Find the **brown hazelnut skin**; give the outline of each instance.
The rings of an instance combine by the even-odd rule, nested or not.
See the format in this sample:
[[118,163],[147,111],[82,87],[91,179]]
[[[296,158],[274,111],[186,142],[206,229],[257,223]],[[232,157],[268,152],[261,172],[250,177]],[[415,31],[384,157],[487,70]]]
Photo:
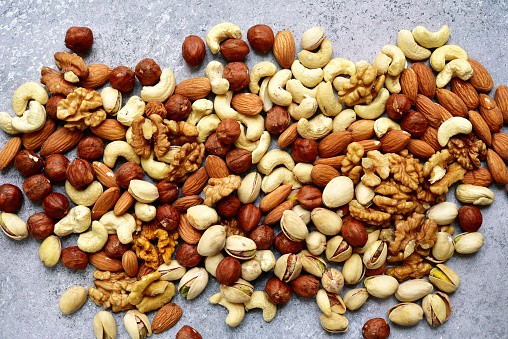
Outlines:
[[23,150],[15,156],[14,165],[15,167],[23,176],[28,177],[40,173],[44,167],[44,161],[34,152],[30,150]]
[[229,144],[223,143],[219,141],[217,136],[217,132],[213,132],[208,138],[205,143],[205,149],[209,154],[218,156],[219,157],[223,158],[228,153],[231,148],[231,144]]
[[283,282],[276,277],[274,277],[269,279],[266,283],[265,288],[265,292],[270,301],[276,304],[282,304],[286,303],[290,300],[291,296],[291,288],[288,283]]
[[237,140],[241,133],[240,124],[236,120],[232,119],[225,119],[220,122],[217,127],[216,134],[217,132],[217,139],[222,143],[227,144],[231,144]]
[[292,146],[292,153],[293,159],[297,162],[312,163],[317,158],[318,152],[318,146],[316,140],[309,139],[297,138],[294,142]]
[[246,42],[240,39],[228,39],[221,45],[220,49],[220,53],[229,61],[240,61],[244,59],[250,51],[250,49]]
[[203,61],[205,57],[206,53],[206,48],[203,40],[199,36],[193,35],[188,35],[185,39],[182,45],[182,55],[184,59],[189,66],[196,66],[200,65]]
[[77,152],[77,156],[86,160],[91,161],[95,160],[101,157],[103,153],[104,149],[104,143],[102,139],[96,136],[87,136],[81,140],[78,144]]
[[17,211],[21,206],[22,200],[22,196],[23,196],[21,191],[18,187],[11,184],[4,184],[0,186],[0,211],[10,213]]
[[467,232],[476,232],[481,226],[483,220],[481,210],[476,206],[470,205],[466,205],[459,208],[458,213],[458,222],[461,227]]
[[47,101],[46,106],[46,111],[49,116],[53,119],[57,119],[57,109],[58,103],[62,100],[66,98],[65,96],[61,95],[57,94],[59,95],[54,95]]
[[236,148],[227,153],[226,158],[226,162],[227,166],[232,172],[237,173],[242,173],[248,171],[252,166],[252,152],[240,148]]
[[245,232],[249,232],[258,226],[261,218],[261,212],[258,206],[252,204],[248,204],[241,207],[238,212],[237,217],[238,226]]
[[310,210],[321,206],[322,202],[322,192],[316,187],[312,185],[306,185],[299,189],[296,195],[296,199],[300,204],[304,208]]
[[28,231],[31,236],[36,239],[45,239],[53,233],[55,223],[53,219],[47,214],[43,212],[39,212],[29,217],[27,221],[27,225]]
[[131,248],[131,244],[125,244],[121,243],[117,235],[118,234],[110,234],[104,248],[104,251],[108,257],[117,258],[122,258],[123,254],[124,253]]
[[317,278],[311,275],[300,275],[295,279],[290,282],[290,287],[294,293],[301,297],[309,298],[314,297],[317,293],[319,289],[320,282]]
[[273,245],[274,239],[274,230],[270,227],[266,225],[260,225],[253,230],[249,235],[249,238],[254,241],[257,247],[257,250],[265,250],[269,249]]
[[87,268],[88,262],[88,254],[78,248],[78,246],[72,246],[66,248],[62,250],[61,254],[61,258],[62,264],[66,267],[70,269],[74,269],[83,270]]
[[143,180],[143,170],[139,165],[134,162],[127,162],[118,168],[116,175],[116,179],[117,183],[120,187],[127,188],[129,185],[131,180]]
[[273,31],[269,26],[265,25],[258,24],[258,25],[253,26],[248,30],[247,34],[247,38],[250,44],[253,49],[259,52],[264,53],[268,52],[272,47],[274,43],[274,35]]
[[362,334],[364,339],[385,339],[389,337],[390,331],[390,327],[386,320],[381,318],[375,318],[367,321],[362,328]]
[[[266,130],[272,134],[276,135],[280,134],[289,127],[291,123],[291,119],[287,109],[280,106],[274,106],[266,113],[265,126]],[[317,157],[317,150],[316,155]]]
[[368,239],[368,233],[366,227],[359,221],[353,219],[342,226],[341,233],[345,241],[352,246],[361,247],[365,245]]
[[408,113],[411,107],[411,103],[409,98],[407,95],[394,93],[389,98],[386,103],[386,111],[389,117],[396,120],[401,119]]
[[66,176],[67,180],[74,188],[78,189],[83,188],[92,183],[95,177],[95,172],[91,163],[87,160],[79,158],[75,158],[68,168],[67,167]]
[[170,120],[174,120],[179,121],[184,120],[190,115],[191,109],[191,103],[188,98],[180,94],[171,95],[164,105],[167,112],[166,118]]
[[179,224],[180,218],[180,214],[175,208],[168,204],[164,204],[164,205],[157,207],[156,214],[157,219],[160,223],[160,227],[167,231],[173,231],[177,229]]
[[192,245],[184,242],[180,245],[176,251],[176,259],[182,266],[189,267],[194,267],[198,265],[201,261],[202,257],[197,251],[197,245]]
[[202,339],[202,337],[195,329],[188,325],[186,325],[180,329],[177,333],[175,339]]
[[240,201],[236,196],[230,195],[223,198],[216,203],[216,208],[217,212],[220,216],[227,217],[231,217],[236,216],[241,206],[241,202]]
[[385,270],[387,265],[386,261],[385,261],[382,266],[376,269],[366,269],[365,271],[365,275],[368,276],[382,275],[383,274]]
[[52,186],[48,178],[47,178],[42,174],[38,174],[31,176],[25,180],[22,186],[24,192],[28,199],[32,201],[39,201],[44,199],[52,190]]
[[47,157],[46,160],[45,170],[44,171],[46,176],[52,181],[56,182],[60,182],[65,181],[66,177],[66,172],[70,162],[64,155],[60,154],[52,154]]
[[150,86],[154,85],[158,83],[162,72],[160,67],[154,60],[149,58],[145,58],[138,63],[135,68],[135,75],[141,83],[142,85],[146,86]]
[[42,203],[43,208],[48,215],[53,218],[58,219],[63,218],[69,211],[69,202],[68,198],[64,195],[56,192],[52,192],[47,195],[44,199]]
[[249,69],[247,65],[242,62],[237,61],[228,63],[224,69],[223,78],[229,81],[230,87],[229,85],[229,90],[234,91],[239,91],[246,87],[249,83],[250,78],[249,77]]
[[241,264],[239,260],[233,257],[225,257],[218,265],[216,271],[216,277],[219,283],[226,285],[230,285],[236,282],[241,276],[242,269]]
[[122,92],[128,92],[132,90],[134,86],[135,82],[135,72],[131,68],[124,66],[118,66],[112,70],[109,80],[112,87]]
[[91,29],[86,27],[79,27],[73,26],[67,30],[65,38],[65,43],[66,47],[75,52],[78,53],[84,52],[90,49],[92,45],[94,40],[93,33]]
[[170,204],[174,201],[175,201],[179,194],[179,190],[177,185],[165,179],[162,179],[156,186],[159,192],[159,197],[157,201],[158,203],[163,204]]
[[401,128],[405,131],[409,132],[413,138],[417,138],[423,136],[426,131],[428,126],[428,122],[424,115],[419,112],[415,111],[409,111],[406,115],[402,120],[400,124]]
[[275,237],[274,242],[274,244],[277,249],[280,253],[282,255],[286,254],[291,253],[295,254],[301,251],[303,247],[303,241],[297,242],[291,240],[282,232],[281,232]]

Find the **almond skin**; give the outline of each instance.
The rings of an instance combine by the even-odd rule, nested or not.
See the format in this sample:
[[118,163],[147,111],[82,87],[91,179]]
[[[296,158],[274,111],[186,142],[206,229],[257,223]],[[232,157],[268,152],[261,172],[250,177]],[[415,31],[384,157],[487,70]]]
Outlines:
[[297,123],[293,123],[279,136],[278,140],[278,144],[280,148],[284,148],[292,144],[298,137],[297,127]]
[[427,143],[437,151],[441,150],[442,148],[438,142],[437,137],[437,129],[433,127],[429,126],[428,127],[421,139]]
[[434,156],[435,152],[434,148],[424,141],[419,139],[410,139],[407,145],[407,150],[408,148],[409,152],[421,158],[430,158],[433,154]]
[[364,152],[366,153],[369,151],[375,150],[379,150],[381,147],[381,142],[377,140],[368,139],[366,140],[362,140],[358,141],[358,144],[362,145],[364,148]]
[[381,150],[385,153],[395,153],[399,152],[406,147],[409,142],[411,134],[407,132],[400,130],[393,130],[388,132],[380,139],[381,145]]
[[472,86],[480,92],[488,92],[493,89],[494,84],[491,76],[487,70],[477,61],[468,57],[468,61],[473,69],[473,74],[469,80]]
[[115,205],[118,200],[120,196],[120,189],[117,187],[111,187],[103,192],[95,203],[92,209],[92,219],[97,220],[110,210]]
[[261,98],[257,95],[252,93],[238,93],[233,96],[231,103],[232,107],[240,113],[247,115],[257,115],[262,111],[263,107],[263,102]]
[[426,65],[420,62],[414,63],[411,67],[415,72],[417,76],[418,82],[418,92],[430,99],[434,98],[436,87],[436,83],[434,75],[431,69]]
[[324,188],[333,178],[340,176],[340,172],[331,166],[327,165],[319,164],[320,165],[315,165],[312,169],[311,173],[311,177],[313,182],[316,186]]
[[174,93],[182,95],[193,101],[204,98],[208,95],[211,90],[211,85],[209,79],[205,77],[194,77],[196,78],[191,78],[183,81],[176,86]]
[[436,98],[439,104],[449,111],[453,116],[457,116],[466,118],[468,115],[468,111],[467,107],[463,101],[454,93],[446,89],[438,88],[440,89],[436,89]]
[[114,187],[119,187],[116,180],[116,176],[115,174],[109,167],[102,163],[95,160],[92,164],[93,168],[95,172],[96,176],[100,183],[109,188]]
[[492,176],[489,170],[485,168],[479,168],[474,170],[473,170],[466,173],[461,181],[464,184],[469,184],[473,185],[486,187],[490,186],[491,183],[492,185],[493,180]]
[[321,140],[318,146],[318,150],[320,158],[327,158],[332,157],[342,152],[353,140],[352,133],[349,131],[339,131],[330,134]]
[[119,272],[123,270],[122,262],[119,260],[111,258],[106,255],[104,251],[100,251],[89,255],[89,262],[99,270],[115,272]]
[[201,238],[202,234],[202,232],[196,229],[189,223],[187,219],[186,214],[181,214],[180,217],[179,225],[177,229],[179,236],[187,243],[193,245],[198,243]]
[[42,129],[31,133],[27,133],[23,134],[23,145],[25,149],[31,150],[35,151],[39,149],[46,140],[56,129],[56,125],[55,121],[51,119],[47,119]]
[[508,87],[504,85],[499,85],[496,90],[495,95],[495,100],[497,105],[503,116],[504,122],[504,123],[508,123]]
[[80,87],[91,88],[96,88],[102,85],[109,80],[109,78],[113,70],[106,65],[102,64],[92,64],[88,66],[89,73],[88,77],[80,81]]
[[210,178],[222,178],[226,177],[231,174],[230,173],[230,172],[225,161],[217,156],[213,155],[209,155],[206,159],[205,167],[207,173]]
[[401,91],[404,94],[409,98],[412,105],[416,104],[416,100],[418,92],[418,78],[415,71],[411,68],[405,68],[402,72],[400,77]]
[[186,212],[187,209],[193,206],[199,205],[203,203],[204,199],[202,198],[198,195],[190,195],[192,196],[188,196],[180,198],[174,201],[171,205],[173,207],[180,212]]
[[60,153],[61,154],[66,152],[76,146],[84,135],[84,132],[80,130],[71,131],[70,129],[63,127],[54,132],[43,144],[41,148],[40,155],[43,157],[47,157],[48,155]]
[[280,221],[281,218],[284,211],[291,209],[295,206],[295,202],[292,200],[287,200],[281,204],[270,211],[265,217],[262,223],[262,224],[267,225],[272,225]]
[[494,133],[499,132],[504,124],[503,117],[494,100],[489,96],[485,94],[481,93],[480,96],[480,101],[479,110],[481,115],[489,127],[490,130]]
[[474,133],[483,141],[490,147],[492,144],[492,135],[488,125],[479,113],[475,111],[469,111],[469,119],[472,124]]
[[340,169],[342,166],[342,162],[345,157],[345,155],[341,155],[337,156],[328,158],[320,158],[314,161],[313,164],[315,166],[320,164],[327,165],[334,167],[336,169]]
[[132,250],[128,250],[122,254],[122,265],[125,272],[131,277],[136,277],[137,274],[139,269],[138,260],[136,254]]
[[451,91],[457,95],[458,97],[462,99],[468,110],[474,110],[478,107],[479,103],[479,96],[476,90],[470,83],[459,78],[453,78],[451,82]]
[[502,158],[493,150],[489,149],[487,152],[487,158],[486,156],[488,167],[493,178],[496,182],[502,185],[508,184],[508,170]]
[[21,138],[17,137],[12,137],[6,144],[0,153],[0,170],[2,170],[10,164],[21,150],[22,142]]
[[440,113],[438,108],[434,102],[433,102],[427,97],[419,93],[417,96],[416,105],[415,103],[416,108],[419,113],[423,114],[428,121],[429,125],[433,127],[438,128],[442,122]]
[[202,167],[195,172],[187,179],[182,187],[182,193],[184,196],[197,195],[200,193],[207,183],[209,177],[205,168],[206,167]]
[[375,121],[371,120],[362,119],[352,123],[346,130],[352,133],[352,138],[353,142],[369,139],[373,137],[375,133],[374,129],[374,125]]
[[295,42],[293,36],[291,32],[287,30],[278,32],[275,36],[273,47],[273,53],[277,61],[282,68],[289,69],[293,63],[295,59],[295,55],[296,51]]
[[120,197],[117,201],[114,207],[114,215],[118,216],[123,214],[127,212],[130,207],[134,204],[135,200],[135,198],[127,191],[125,191]]
[[114,119],[106,119],[99,125],[95,127],[90,128],[91,132],[97,136],[103,139],[113,141],[124,140],[127,130],[127,128],[121,124],[118,120]]
[[492,144],[493,148],[499,156],[501,156],[505,162],[508,162],[508,135],[503,132],[499,131],[501,132],[495,133],[492,136]]
[[268,194],[260,201],[259,206],[260,211],[264,213],[274,208],[282,203],[288,197],[292,190],[292,185],[290,184],[280,186],[276,189]]
[[182,311],[181,307],[174,303],[169,303],[161,308],[156,314],[153,319],[152,324],[152,331],[155,333],[160,333],[165,331],[174,326],[180,319],[182,315]]

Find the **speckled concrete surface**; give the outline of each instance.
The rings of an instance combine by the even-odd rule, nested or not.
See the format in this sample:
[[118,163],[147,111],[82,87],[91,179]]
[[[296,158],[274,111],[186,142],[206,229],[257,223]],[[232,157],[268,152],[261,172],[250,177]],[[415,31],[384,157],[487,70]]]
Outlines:
[[[104,63],[113,68],[119,65],[134,67],[139,60],[148,57],[173,70],[178,82],[192,76],[203,76],[206,63],[212,59],[225,60],[208,52],[204,64],[199,67],[189,68],[181,57],[181,45],[186,35],[195,34],[204,38],[209,29],[219,22],[230,21],[239,25],[245,35],[250,26],[260,23],[269,24],[275,31],[290,29],[298,44],[303,31],[314,26],[322,26],[334,47],[333,57],[341,57],[356,61],[364,59],[371,62],[385,44],[395,44],[398,31],[421,25],[436,31],[443,24],[450,25],[451,37],[448,43],[460,45],[491,72],[495,85],[508,84],[508,32],[507,3],[500,1],[437,1],[433,2],[379,1],[344,2],[295,0],[284,3],[272,1],[154,1],[2,1],[0,7],[0,110],[12,113],[11,98],[17,87],[28,81],[39,81],[41,66],[55,67],[52,54],[65,48],[63,42],[66,30],[72,25],[89,27],[94,31],[95,40],[92,50],[84,55],[86,63]],[[62,315],[58,308],[59,297],[69,287],[73,285],[91,286],[93,278],[91,265],[83,272],[70,271],[60,264],[48,269],[39,261],[38,250],[41,242],[30,238],[17,242],[0,234],[0,338],[93,338],[92,318],[101,309],[88,300],[83,308],[69,316]],[[452,314],[448,322],[439,328],[431,328],[424,319],[412,329],[391,325],[391,338],[505,338],[508,297],[506,246],[507,195],[504,187],[493,185],[497,198],[492,206],[483,209],[484,223],[480,231],[485,235],[485,246],[475,255],[456,255],[446,263],[462,278],[460,289],[451,296]],[[172,300],[183,307],[183,315],[177,326],[156,337],[171,338],[185,323],[193,326],[206,338],[247,338],[266,337],[296,338],[333,336],[323,331],[319,323],[320,312],[314,300],[305,300],[294,295],[288,304],[279,308],[276,318],[270,323],[265,323],[259,310],[248,312],[238,328],[229,328],[224,321],[227,314],[223,307],[210,305],[207,299],[220,289],[215,279],[210,279],[210,284],[198,298],[192,301],[185,301],[178,295]],[[386,311],[398,301],[392,297],[385,300],[370,299],[359,311],[347,313],[350,328],[343,338],[359,338],[364,323],[370,318],[379,317],[387,318]],[[11,183],[21,187],[23,179],[12,166],[0,172],[0,184]],[[30,215],[43,210],[40,203],[32,204],[25,199],[19,215],[26,220]],[[274,60],[272,54],[250,53],[245,62],[251,67],[261,60]],[[123,326],[123,313],[115,315],[120,339],[129,337]],[[63,247],[76,245],[77,235],[62,238]],[[261,290],[270,275],[264,273],[254,286]],[[0,145],[4,146],[9,136],[0,130]],[[56,185],[55,191],[63,193],[63,185]],[[450,201],[455,201],[453,189],[448,196]],[[139,82],[132,93],[139,95]],[[67,155],[74,158],[74,151]]]

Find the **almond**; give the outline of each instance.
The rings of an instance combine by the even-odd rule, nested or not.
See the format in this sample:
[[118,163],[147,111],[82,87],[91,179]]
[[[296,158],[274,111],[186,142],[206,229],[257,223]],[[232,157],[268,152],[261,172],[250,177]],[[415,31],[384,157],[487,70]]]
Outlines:
[[278,144],[280,148],[284,148],[292,144],[298,137],[297,127],[297,123],[293,123],[279,136],[278,140]]
[[311,177],[314,184],[319,187],[324,187],[334,178],[340,176],[340,173],[333,167],[328,165],[318,164],[313,167],[311,173]]
[[349,126],[346,130],[352,133],[352,139],[354,142],[369,139],[373,137],[375,133],[374,129],[374,125],[375,121],[371,120],[362,119],[354,122]]
[[358,144],[362,145],[364,148],[364,152],[366,153],[369,151],[375,150],[379,150],[381,147],[381,142],[377,140],[368,139],[366,140],[362,140],[358,141]]
[[205,167],[201,167],[201,168],[192,174],[185,182],[182,187],[182,193],[184,196],[197,195],[201,192],[207,183],[209,178]]
[[497,105],[503,116],[504,122],[504,123],[508,123],[508,87],[504,85],[499,85],[496,90],[495,93],[495,100]]
[[23,145],[26,149],[35,151],[39,149],[42,145],[56,129],[56,125],[55,121],[51,119],[47,119],[43,127],[39,130],[34,132],[28,133],[23,134],[23,139],[22,137]]
[[459,78],[453,78],[451,82],[451,91],[456,94],[460,98],[461,98],[464,103],[469,110],[473,110],[477,108],[479,104],[479,96],[476,90],[470,83]]
[[505,163],[501,157],[493,150],[489,148],[486,158],[488,167],[491,174],[494,180],[499,184],[504,185],[508,184],[508,170]]
[[92,219],[97,220],[110,210],[115,205],[118,200],[120,196],[120,189],[117,187],[111,187],[103,192],[99,197],[95,203],[92,209]]
[[468,80],[474,88],[480,92],[488,92],[492,89],[494,85],[493,80],[491,76],[487,70],[477,61],[468,57],[468,61],[471,66],[473,70],[473,74],[469,80]]
[[194,77],[196,78],[191,78],[183,81],[176,86],[174,93],[182,95],[193,101],[204,98],[208,95],[211,90],[211,85],[209,79],[205,77]]
[[262,224],[267,225],[272,225],[280,221],[281,218],[284,211],[291,209],[295,206],[295,201],[293,200],[287,200],[281,204],[270,211],[265,217],[262,223]]
[[89,255],[89,262],[98,269],[103,271],[118,272],[123,271],[122,261],[108,257],[104,251],[100,251]]
[[131,277],[136,277],[139,267],[138,263],[138,259],[135,253],[131,250],[128,250],[122,254],[122,266],[127,275]]
[[102,123],[95,127],[90,128],[91,132],[96,135],[103,139],[107,140],[114,141],[124,140],[127,130],[127,128],[121,124],[118,120],[114,119],[105,119]]
[[187,219],[186,214],[181,214],[180,217],[179,225],[177,230],[180,237],[187,243],[193,245],[193,244],[197,244],[201,238],[202,234],[202,232],[196,229],[189,223]]
[[12,137],[6,144],[0,153],[0,170],[2,170],[10,164],[21,150],[22,142],[21,138],[19,137]]
[[436,98],[439,104],[443,106],[446,109],[454,116],[462,117],[466,118],[468,115],[468,109],[464,102],[454,93],[446,89],[440,88],[436,90]]
[[442,122],[440,113],[438,108],[434,102],[433,102],[427,97],[421,94],[418,94],[415,106],[418,112],[424,115],[428,122],[430,126],[438,128]]
[[152,331],[155,333],[159,333],[163,332],[172,327],[179,321],[182,315],[182,311],[181,307],[174,303],[169,303],[162,307],[156,314],[153,319],[152,324]]
[[493,180],[492,176],[489,170],[485,168],[480,168],[473,170],[466,173],[461,181],[464,184],[469,184],[479,186],[488,187],[491,183],[492,185]]
[[252,93],[238,93],[233,96],[231,103],[232,107],[238,112],[242,114],[249,115],[257,115],[262,111],[263,107],[263,102],[261,98],[257,95]]
[[92,163],[96,176],[100,183],[109,188],[114,187],[119,187],[116,181],[116,176],[114,172],[107,166],[100,162],[96,161]]
[[43,157],[53,154],[64,153],[73,148],[77,145],[83,136],[84,132],[80,130],[71,130],[64,127],[57,130],[52,134],[46,140],[42,145],[41,149],[40,154]]
[[469,119],[472,124],[474,133],[483,141],[490,147],[492,144],[492,136],[489,127],[485,121],[479,113],[475,111],[469,111]]
[[273,47],[273,53],[277,61],[282,68],[289,69],[293,63],[295,59],[295,55],[296,51],[295,42],[293,36],[291,32],[287,30],[278,32],[275,36]]
[[499,156],[504,159],[504,161],[508,162],[508,135],[503,132],[499,131],[501,132],[495,133],[492,136],[492,146],[493,148]]
[[96,88],[102,85],[108,81],[111,74],[113,70],[106,65],[102,64],[92,64],[88,66],[89,74],[87,78],[80,80],[80,87],[91,88]]
[[268,194],[260,201],[259,206],[260,211],[264,213],[271,210],[282,203],[290,194],[292,190],[292,184],[289,184],[280,186],[276,189]]
[[173,207],[178,211],[182,213],[187,211],[187,209],[193,206],[199,205],[203,203],[204,199],[202,198],[198,195],[192,195],[184,197],[178,199],[174,201],[171,205]]
[[430,158],[433,154],[434,156],[435,152],[434,148],[424,141],[419,139],[410,139],[407,145],[407,150],[408,148],[409,152],[420,158]]
[[431,69],[426,65],[420,62],[412,64],[411,69],[413,69],[417,76],[418,82],[418,92],[430,99],[434,98],[436,87],[436,83],[434,75]]
[[504,122],[503,117],[494,100],[489,96],[485,94],[481,93],[480,98],[479,110],[481,115],[489,127],[490,130],[494,133],[499,132],[502,127]]
[[441,121],[443,122],[453,117],[453,115],[444,107],[439,104],[435,104],[439,111],[441,117]]
[[380,140],[381,144],[381,150],[386,153],[396,153],[400,151],[405,148],[408,143],[410,139],[410,133],[400,130],[391,130],[386,133]]
[[418,92],[418,78],[415,71],[411,68],[406,68],[402,71],[400,79],[401,91],[405,96],[406,94],[413,106],[415,104]]
[[135,198],[127,191],[125,191],[120,197],[117,201],[114,207],[114,215],[118,216],[123,214],[127,212],[130,207],[134,204],[135,200]]
[[[320,158],[314,161],[313,164],[314,166],[319,164],[328,165],[333,167],[336,169],[340,169],[342,166],[342,161],[345,157],[345,155],[341,155],[337,156],[328,158]],[[378,141],[377,142],[380,144]]]
[[221,158],[217,156],[213,155],[209,155],[206,159],[205,167],[207,173],[210,178],[222,178],[226,177],[231,174],[230,173],[230,172],[225,161]]
[[321,140],[318,145],[318,150],[320,158],[327,158],[332,157],[340,153],[347,148],[347,147],[353,140],[352,133],[349,131],[339,131],[330,134]]
[[437,129],[433,127],[429,126],[428,127],[421,139],[427,143],[437,151],[441,150],[442,148],[439,143],[437,137]]

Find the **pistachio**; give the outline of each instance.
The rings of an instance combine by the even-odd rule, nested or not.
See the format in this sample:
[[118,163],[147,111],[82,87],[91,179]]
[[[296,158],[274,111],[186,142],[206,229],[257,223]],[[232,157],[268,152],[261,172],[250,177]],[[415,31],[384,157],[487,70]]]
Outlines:
[[280,223],[281,228],[285,235],[290,239],[297,242],[305,240],[308,235],[308,229],[305,223],[296,213],[291,210],[287,210],[283,212],[283,214]]
[[451,293],[455,291],[459,288],[460,284],[460,279],[457,274],[453,270],[446,266],[442,264],[438,264],[437,267],[432,269],[429,274],[429,279],[431,283],[439,289],[444,292]]
[[151,324],[147,316],[137,310],[130,310],[125,313],[124,319],[124,325],[128,333],[132,339],[144,339],[147,337],[151,336],[152,332]]
[[364,284],[369,294],[375,297],[380,298],[387,298],[395,293],[399,286],[399,284],[396,279],[390,276],[384,275],[373,276],[369,277],[364,280]]
[[363,261],[367,269],[376,269],[382,266],[386,262],[387,254],[387,246],[385,242],[381,240],[378,240],[371,245],[364,254]]
[[329,268],[323,275],[321,281],[324,289],[329,292],[332,293],[339,294],[342,289],[344,285],[344,278],[341,272],[338,270],[334,268]]
[[254,241],[248,238],[241,236],[237,235],[233,235],[226,238],[225,249],[228,254],[238,259],[242,260],[246,260],[251,259],[255,256],[256,252],[256,245]]
[[115,319],[111,313],[106,311],[99,311],[94,317],[93,322],[94,332],[97,339],[115,339],[117,335],[117,331]]
[[60,299],[59,304],[60,311],[65,315],[68,315],[80,309],[84,305],[87,300],[87,292],[85,288],[81,286],[72,286],[64,292]]
[[153,202],[159,198],[159,192],[156,186],[149,182],[141,180],[135,179],[130,181],[128,189],[129,193],[139,202],[148,204]]
[[389,319],[396,324],[402,326],[411,326],[415,325],[423,319],[423,309],[419,305],[412,303],[401,303],[391,307],[388,311]]
[[170,264],[169,265],[164,263],[165,264],[160,265],[157,270],[161,273],[161,278],[160,276],[159,280],[168,281],[174,281],[180,279],[186,272],[186,267],[183,266],[179,264],[177,260],[171,260]]
[[43,241],[40,247],[39,251],[39,255],[40,259],[46,266],[51,267],[55,265],[59,261],[61,253],[61,243],[58,237],[54,235],[50,235]]
[[237,196],[243,204],[249,204],[254,202],[257,198],[259,194],[261,186],[262,180],[260,174],[256,172],[252,172],[245,176],[245,177],[242,181],[240,186],[237,191]]
[[425,297],[422,301],[422,305],[423,311],[427,320],[430,325],[434,326],[438,326],[442,324],[448,320],[451,314],[451,307],[450,302],[448,297],[445,293],[439,292],[434,293],[436,294],[430,294]]
[[472,232],[470,233],[464,233],[457,235],[454,239],[455,247],[455,251],[461,254],[471,254],[477,252],[483,245],[484,237],[481,233],[477,232]]
[[325,260],[317,256],[312,255],[309,251],[303,250],[300,255],[302,262],[303,269],[309,273],[319,278],[323,277],[323,274],[327,268],[327,264]]
[[423,279],[413,279],[400,284],[395,294],[395,296],[399,301],[404,302],[412,302],[417,300],[427,295],[433,291],[433,285],[427,281]]
[[254,291],[254,287],[250,283],[245,280],[240,278],[234,283],[230,285],[226,285],[220,284],[220,290],[224,298],[230,302],[235,303],[244,303],[250,300]]
[[284,254],[276,262],[274,270],[274,274],[282,281],[286,283],[297,278],[301,272],[302,268],[302,262],[300,256],[293,254]]
[[188,271],[181,279],[178,288],[178,290],[182,295],[185,299],[189,300],[193,299],[199,295],[205,288],[208,283],[208,275],[207,271],[203,268],[198,267],[194,267]]
[[217,267],[221,261],[225,258],[223,254],[220,252],[216,254],[215,255],[206,257],[205,260],[205,268],[212,276],[216,277],[216,273]]
[[5,234],[9,237],[15,240],[22,240],[28,236],[28,229],[26,223],[20,218],[16,214],[4,212],[0,214],[0,226]]
[[122,105],[122,95],[120,91],[111,87],[106,87],[101,91],[101,95],[103,103],[103,107],[105,111],[109,114],[114,116],[118,112]]
[[241,266],[242,271],[241,272],[241,276],[244,280],[251,281],[252,281],[256,279],[261,275],[262,271],[261,266],[260,268],[260,264],[255,258],[250,260],[249,260],[242,263]]
[[367,186],[360,181],[356,186],[355,189],[355,195],[356,199],[361,205],[366,206],[370,204],[373,199],[375,195],[375,192],[373,188]]
[[320,255],[325,251],[326,247],[326,236],[320,232],[316,231],[310,232],[305,241],[307,248],[311,254],[316,255]]
[[201,256],[212,256],[220,252],[223,248],[226,242],[226,231],[224,226],[220,225],[215,225],[208,228],[203,234],[198,242],[197,251]]
[[344,240],[342,236],[337,235],[328,241],[326,247],[326,252],[325,250],[327,261],[342,262],[348,259],[352,254],[352,247]]
[[452,223],[456,218],[458,214],[458,208],[455,203],[446,201],[447,202],[442,202],[432,207],[428,210],[426,214],[427,218],[432,219],[439,225],[448,225]]
[[338,294],[331,293],[321,288],[316,295],[316,301],[318,306],[325,315],[329,316],[333,313],[344,314],[346,311],[346,307],[342,299]]
[[446,232],[437,232],[436,235],[437,238],[432,250],[433,261],[441,263],[447,260],[454,254],[455,248],[452,236]]
[[357,248],[355,247],[353,251],[360,254],[364,254],[371,245],[379,239],[380,231],[381,230],[368,228],[367,230],[368,232],[368,238],[367,242],[363,247]]
[[343,300],[345,305],[348,310],[353,311],[359,309],[365,303],[368,298],[369,294],[365,288],[357,288],[359,289],[354,289],[350,290],[344,295]]
[[342,271],[344,278],[344,282],[349,285],[353,285],[361,281],[365,274],[366,269],[363,264],[361,256],[357,253],[354,253],[344,264]]
[[211,226],[219,222],[219,217],[215,209],[205,205],[196,205],[198,206],[193,206],[187,209],[187,219],[194,228],[198,230],[205,230]]
[[292,211],[296,213],[305,223],[307,225],[310,223],[311,219],[311,211],[308,210],[304,208],[300,205],[297,205],[292,208]]
[[332,236],[337,235],[341,230],[343,223],[341,217],[335,212],[325,208],[314,208],[311,213],[311,219],[314,225],[318,231],[325,235]]
[[349,177],[345,176],[340,176],[332,179],[325,187],[323,191],[322,197],[323,203],[326,207],[331,208],[336,208],[347,204],[353,199],[354,195],[354,183]]
[[334,333],[346,332],[348,329],[348,319],[344,316],[336,313],[332,313],[331,316],[327,316],[323,313],[320,317],[320,321],[321,325],[325,330],[329,332]]
[[272,251],[270,250],[258,250],[255,255],[254,259],[258,261],[260,265],[262,271],[267,272],[274,268],[276,261],[275,257]]

